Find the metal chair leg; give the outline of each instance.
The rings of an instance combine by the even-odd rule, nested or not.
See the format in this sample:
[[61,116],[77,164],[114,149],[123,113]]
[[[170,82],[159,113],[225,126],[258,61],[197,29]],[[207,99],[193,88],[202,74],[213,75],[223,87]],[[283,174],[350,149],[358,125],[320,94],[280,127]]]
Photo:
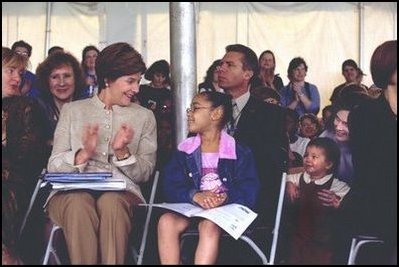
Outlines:
[[53,245],[54,238],[55,234],[58,230],[61,230],[61,227],[57,225],[53,224],[47,246],[42,265],[48,265],[50,256],[51,253],[54,256],[55,260],[58,265],[61,265],[61,262],[56,252],[56,250]]
[[350,265],[355,265],[356,263],[356,261],[357,255],[361,247],[366,244],[373,243],[384,243],[384,242],[376,237],[366,236],[359,236],[352,238],[351,246],[347,264]]

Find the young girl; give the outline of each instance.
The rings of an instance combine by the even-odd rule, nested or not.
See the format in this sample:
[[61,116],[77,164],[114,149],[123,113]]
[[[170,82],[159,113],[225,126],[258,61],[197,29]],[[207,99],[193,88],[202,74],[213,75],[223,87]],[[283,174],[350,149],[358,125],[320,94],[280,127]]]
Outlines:
[[[179,144],[178,150],[164,169],[163,188],[166,202],[190,202],[203,208],[208,209],[231,203],[240,203],[252,209],[255,205],[259,183],[255,167],[255,162],[251,150],[239,144],[223,130],[232,115],[231,97],[220,92],[201,92],[195,96],[190,107],[187,111],[189,131],[198,135],[191,137]],[[161,216],[158,225],[158,245],[161,264],[178,264],[180,260],[179,237],[188,228],[191,219],[172,212],[167,212]],[[222,230],[214,223],[206,219],[200,219],[198,224],[199,240],[194,259],[194,264],[215,264],[218,255],[219,241]]]
[[334,178],[332,174],[339,165],[340,155],[339,149],[333,140],[326,138],[315,138],[308,144],[303,161],[305,172],[287,176],[287,186],[286,191],[288,199],[296,204],[295,222],[296,224],[293,228],[293,236],[289,260],[289,264],[331,264],[332,250],[332,245],[331,238],[334,216],[334,210],[338,208],[342,199],[348,192],[350,188],[347,184]]

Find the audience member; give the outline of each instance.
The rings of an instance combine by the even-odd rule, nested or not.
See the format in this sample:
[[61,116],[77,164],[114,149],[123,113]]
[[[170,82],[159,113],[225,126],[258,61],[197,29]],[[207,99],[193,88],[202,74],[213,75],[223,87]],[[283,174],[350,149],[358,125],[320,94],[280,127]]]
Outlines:
[[387,254],[382,257],[384,264],[397,264],[397,133],[397,40],[384,42],[375,49],[371,58],[370,67],[373,83],[383,91],[378,99],[367,102],[352,111],[349,116],[350,138],[352,143],[353,161],[356,175],[352,189],[348,199],[348,213],[352,215],[351,220],[354,224],[354,233],[376,236],[384,240]]
[[286,121],[286,129],[289,143],[288,152],[288,161],[287,165],[288,168],[287,173],[290,174],[301,172],[303,172],[303,156],[305,152],[306,147],[310,140],[309,138],[302,137],[298,135],[299,123],[299,117],[298,113],[294,110],[286,109],[286,113],[285,117]]
[[340,98],[341,93],[342,89],[348,85],[352,84],[356,84],[359,85],[367,92],[368,88],[364,85],[361,83],[364,75],[363,71],[359,68],[356,62],[352,59],[346,59],[342,64],[342,74],[345,78],[345,82],[341,84],[334,88],[333,92],[330,98],[331,104],[334,105]]
[[360,85],[355,83],[351,83],[343,87],[340,92],[339,97],[333,104],[337,106],[342,105],[346,105],[352,107],[354,107],[358,105],[365,100],[371,99],[369,98],[368,92],[364,87]]
[[[237,143],[234,138],[223,131],[232,114],[231,97],[219,92],[203,92],[196,95],[187,111],[187,118],[189,131],[197,136],[190,137],[179,144],[177,152],[165,168],[162,182],[166,202],[192,203],[206,209],[217,207],[225,204],[238,203],[253,208],[257,197],[259,183],[253,156],[250,149]],[[161,264],[180,264],[180,235],[187,229],[191,222],[198,222],[176,213],[167,212],[159,218],[158,229],[158,244]],[[219,239],[222,233],[222,229],[212,221],[205,219],[198,220],[199,241],[196,250],[194,264],[215,264],[219,250]]]
[[275,57],[273,52],[269,50],[264,50],[259,57],[259,69],[260,67],[259,80],[261,81],[261,85],[263,85],[274,90],[279,94],[283,88],[284,87],[283,82],[279,74],[275,74],[275,70],[276,64]]
[[294,216],[289,222],[292,226],[292,240],[289,244],[290,249],[288,261],[289,264],[322,265],[332,264],[332,237],[334,224],[334,220],[336,215],[335,210],[340,206],[340,202],[350,189],[347,184],[337,179],[333,174],[339,163],[339,150],[336,144],[331,140],[327,138],[316,138],[308,143],[303,163],[305,171],[303,173],[299,173],[287,176],[287,181],[286,194],[290,202],[295,203],[293,207],[294,211]]
[[[35,74],[25,69],[25,70],[22,77],[21,84],[20,82],[21,95],[26,95],[34,97],[38,97],[39,96],[39,92],[35,85],[36,78]],[[32,53],[32,46],[21,39],[20,41],[18,41],[13,44],[11,49],[16,53],[21,55],[29,59]]]
[[312,113],[316,115],[319,111],[320,105],[320,96],[317,87],[311,83],[305,82],[305,78],[307,74],[308,66],[302,57],[297,57],[292,59],[289,65],[288,70],[288,77],[290,81],[288,85],[283,88],[281,92],[281,106],[296,110],[300,116],[306,113]]
[[82,98],[92,97],[94,95],[92,94],[97,94],[98,88],[97,76],[96,73],[95,68],[96,58],[97,58],[100,51],[94,46],[93,45],[89,45],[84,48],[82,52],[82,59],[81,63],[84,77],[86,85],[82,93]]
[[[301,157],[302,158],[305,153],[306,147],[309,142],[310,142],[310,138],[306,137],[303,137],[298,135],[299,123],[299,116],[297,112],[295,110],[287,109],[286,112],[286,129],[288,134],[290,151],[298,153]],[[302,166],[302,161],[300,165]]]
[[[157,153],[157,169],[162,169],[164,164],[169,160],[172,152],[172,148],[175,147],[174,141],[174,132],[175,134],[174,125],[173,102],[172,92],[170,89],[170,78],[169,63],[165,60],[160,60],[153,63],[145,73],[145,78],[151,81],[150,84],[144,85],[140,85],[140,90],[137,96],[138,102],[144,107],[148,108],[153,111],[157,122],[158,150]],[[173,132],[169,132],[170,129]]]
[[49,172],[112,172],[112,179],[123,179],[126,183],[126,191],[65,191],[53,191],[49,197],[46,208],[52,221],[63,228],[71,264],[124,264],[132,226],[133,206],[145,202],[139,184],[148,180],[154,170],[156,153],[156,121],[151,111],[131,102],[132,96],[138,92],[141,75],[145,72],[146,68],[141,56],[133,47],[126,43],[114,43],[101,51],[96,62],[96,69],[99,85],[99,94],[90,98],[65,104],[61,111],[54,137],[54,146],[48,165]]
[[211,91],[224,92],[223,88],[219,87],[218,82],[218,73],[217,69],[219,65],[221,60],[219,59],[214,61],[208,69],[204,78],[204,81],[198,85],[198,92],[207,91]]
[[342,74],[345,78],[345,82],[341,84],[334,88],[333,92],[330,98],[331,104],[335,104],[334,103],[339,97],[340,92],[342,88],[351,83],[356,83],[356,81],[358,74],[358,66],[356,62],[352,59],[346,59],[342,64]]
[[348,116],[351,111],[351,107],[347,106],[339,106],[334,108],[333,117],[332,123],[328,124],[326,130],[321,133],[319,137],[325,137],[330,139],[336,142],[340,150],[340,157],[339,166],[335,174],[337,178],[351,186],[354,178],[354,170],[352,160],[352,153],[350,145],[349,135]]
[[148,84],[140,85],[140,90],[137,96],[140,103],[143,107],[146,107],[158,113],[162,108],[164,104],[163,102],[167,99],[169,100],[172,99],[172,94],[170,88],[170,76],[169,63],[165,60],[160,60],[153,63],[146,72],[144,78],[152,82]]
[[37,75],[37,81],[41,96],[39,100],[46,112],[48,118],[50,139],[52,140],[55,129],[60,116],[60,112],[64,104],[78,99],[84,86],[84,82],[81,69],[79,63],[75,57],[68,53],[60,53],[62,52],[52,54],[46,58],[43,62],[39,64],[36,71]]
[[[348,119],[352,110],[368,98],[364,98],[364,94],[353,93],[352,96],[344,96],[337,102],[333,108],[332,120],[327,123],[326,128],[320,135],[320,137],[326,137],[335,141],[340,149],[340,161],[335,176],[340,180],[352,187],[355,176],[355,170],[353,166],[352,151],[349,128]],[[343,264],[347,262],[348,257],[348,253],[350,249],[350,227],[348,227],[347,220],[345,213],[337,212],[336,222],[333,237],[334,235],[334,253],[333,257],[334,264]],[[351,84],[346,87],[360,87],[358,84]],[[355,90],[347,90],[352,92],[356,92],[356,88]],[[358,89],[362,92],[363,88]],[[342,92],[346,91],[345,87]]]
[[52,54],[62,52],[60,53],[64,53],[65,52],[63,47],[58,46],[54,46],[48,49],[48,56],[50,56]]
[[233,119],[229,126],[229,132],[237,141],[250,147],[254,155],[260,180],[260,193],[257,203],[256,210],[260,213],[256,221],[273,225],[277,206],[281,177],[287,161],[287,154],[288,142],[285,127],[284,109],[279,106],[263,102],[250,95],[249,88],[252,78],[258,76],[258,60],[256,55],[253,50],[240,44],[226,46],[226,53],[223,58],[218,70],[219,78],[219,84],[233,99]]
[[[42,253],[34,249],[42,246],[40,238],[36,233],[40,233],[36,227],[40,227],[37,220],[29,229],[34,231],[27,233],[21,240],[20,230],[23,218],[27,210],[30,198],[36,184],[35,178],[39,175],[47,160],[46,137],[45,129],[46,123],[44,112],[33,98],[21,96],[19,87],[28,58],[15,53],[8,48],[2,47],[2,54],[2,265],[19,264],[23,261],[28,264],[38,263],[31,260],[36,256],[25,253]],[[34,247],[28,247],[32,244],[31,240],[35,240]]]
[[335,141],[340,149],[341,154],[340,163],[338,170],[337,177],[351,186],[353,185],[353,180],[355,176],[352,159],[352,153],[348,120],[351,111],[355,108],[370,100],[370,98],[362,86],[353,83],[344,87],[341,91],[341,97],[336,102],[333,111],[332,119],[328,122],[324,131],[320,135],[320,137],[326,137]]
[[312,139],[318,136],[321,132],[321,127],[320,123],[318,119],[314,114],[310,113],[307,113],[300,116],[299,123],[299,135],[307,138]]
[[322,110],[322,117],[320,122],[322,130],[326,129],[327,126],[331,120],[332,116],[334,110],[332,105],[326,105]]

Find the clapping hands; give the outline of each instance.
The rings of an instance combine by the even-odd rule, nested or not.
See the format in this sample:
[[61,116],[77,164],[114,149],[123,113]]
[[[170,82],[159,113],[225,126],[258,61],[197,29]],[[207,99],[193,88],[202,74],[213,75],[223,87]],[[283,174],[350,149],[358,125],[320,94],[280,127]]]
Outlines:
[[121,126],[116,134],[112,144],[112,148],[116,151],[125,149],[128,144],[132,141],[134,134],[134,130],[126,124],[125,123],[121,125]]
[[98,140],[98,136],[99,126],[98,124],[88,124],[84,126],[82,134],[82,148],[78,150],[78,151],[75,157],[75,164],[78,165],[82,164],[86,162],[94,155],[96,148]]

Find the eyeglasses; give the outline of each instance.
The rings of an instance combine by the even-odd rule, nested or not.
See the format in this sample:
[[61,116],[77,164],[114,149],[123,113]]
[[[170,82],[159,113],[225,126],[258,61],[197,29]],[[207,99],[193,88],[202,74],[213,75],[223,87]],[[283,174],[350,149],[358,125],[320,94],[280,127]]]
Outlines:
[[316,123],[300,123],[301,128],[302,127],[305,127],[316,128],[317,124],[316,126]]
[[198,107],[190,107],[186,109],[187,114],[188,113],[192,113],[191,112],[193,113],[198,110],[201,109],[212,109],[212,107],[202,107],[198,106],[200,107],[196,106]]
[[14,52],[17,54],[23,56],[28,56],[28,52],[16,51]]

